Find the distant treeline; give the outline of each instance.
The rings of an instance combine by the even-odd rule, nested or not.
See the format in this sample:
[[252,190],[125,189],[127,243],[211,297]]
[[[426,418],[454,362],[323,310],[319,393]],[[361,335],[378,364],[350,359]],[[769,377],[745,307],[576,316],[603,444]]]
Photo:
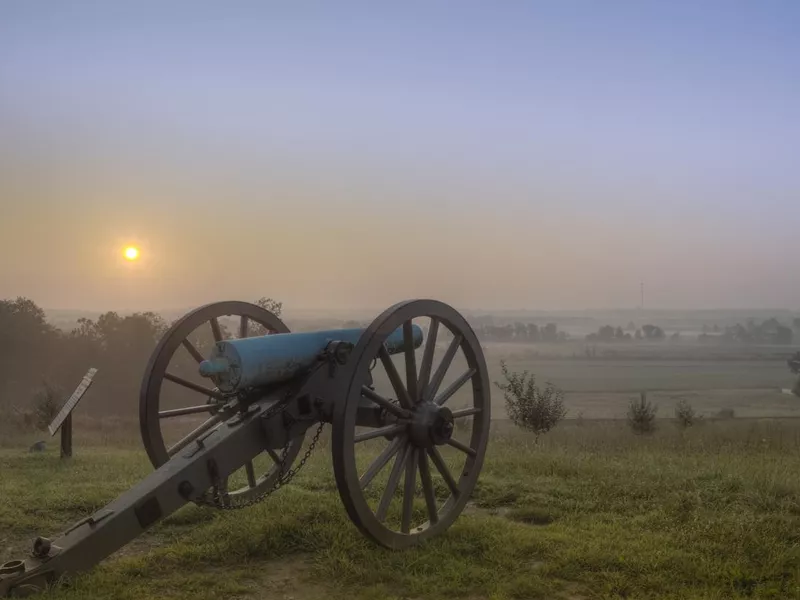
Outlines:
[[70,331],[63,331],[48,323],[44,311],[31,300],[24,298],[12,300],[0,300],[0,414],[5,414],[15,407],[22,409],[29,406],[35,394],[44,387],[63,391],[68,396],[81,380],[89,367],[97,367],[102,376],[97,378],[84,403],[91,405],[92,412],[111,414],[134,413],[137,409],[141,377],[152,351],[168,325],[159,315],[149,312],[137,313],[123,317],[114,312],[106,312],[95,321],[88,319],[79,319],[75,328]]
[[[752,320],[748,321],[745,325],[738,324],[727,327],[720,332],[711,333],[705,332],[698,336],[700,342],[711,342],[755,344],[765,344],[788,345],[792,344],[795,333],[792,328],[782,324],[775,318],[765,320],[759,324]],[[794,318],[792,325],[800,336],[800,318]]]
[[569,336],[566,332],[558,330],[557,324],[549,323],[541,327],[533,323],[524,323],[519,322],[500,326],[488,324],[477,324],[472,325],[479,339],[486,341],[513,341],[536,342],[555,342],[568,340]]
[[[60,329],[48,322],[45,312],[31,299],[18,298],[13,300],[0,300],[0,417],[15,407],[24,408],[30,405],[36,393],[47,387],[62,390],[65,398],[77,385],[89,367],[97,367],[101,373],[81,407],[95,414],[133,414],[137,411],[139,390],[143,373],[154,348],[170,324],[157,313],[140,312],[122,316],[114,312],[107,312],[94,319],[80,318],[71,330]],[[792,329],[772,318],[758,324],[754,321],[699,335],[699,341],[709,343],[791,344],[794,337]],[[519,322],[498,326],[479,319],[471,324],[482,341],[563,342],[571,339],[567,332],[559,330],[556,323],[539,324]],[[667,336],[663,329],[654,325],[645,325],[638,329],[630,322],[625,329],[607,324],[585,338],[590,341],[664,340]],[[192,342],[202,351],[214,342],[209,332],[193,335]],[[280,310],[280,304],[263,298],[257,302],[273,310]],[[364,327],[365,323],[349,321],[335,326]],[[800,318],[796,318],[792,325],[800,331]]]
[[[792,345],[796,332],[800,337],[800,318],[795,318],[791,327],[780,323],[776,318],[770,318],[759,324],[752,319],[744,325],[738,324],[723,329],[718,326],[711,327],[705,326],[703,332],[695,338],[702,343],[723,343]],[[498,325],[484,323],[472,324],[480,340],[499,342],[562,342],[573,338],[566,332],[559,331],[556,322],[542,326],[532,323],[517,322]],[[590,342],[620,342],[640,340],[653,341],[682,339],[681,333],[676,331],[668,335],[662,327],[652,324],[646,324],[638,328],[631,322],[626,327],[607,325],[599,327],[598,331],[585,335],[584,340]]]

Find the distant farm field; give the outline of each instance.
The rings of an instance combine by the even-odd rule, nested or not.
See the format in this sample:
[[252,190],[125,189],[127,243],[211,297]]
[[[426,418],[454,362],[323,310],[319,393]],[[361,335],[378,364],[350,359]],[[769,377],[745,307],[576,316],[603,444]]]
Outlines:
[[[780,392],[793,386],[796,377],[789,371],[786,361],[794,348],[705,348],[697,345],[643,344],[599,349],[606,357],[585,358],[585,345],[575,343],[546,345],[502,344],[484,343],[483,348],[491,382],[502,381],[501,361],[505,361],[511,371],[534,373],[541,386],[549,382],[565,391],[565,403],[570,410],[568,418],[624,418],[630,399],[639,397],[640,392],[647,392],[648,398],[658,404],[661,416],[671,416],[676,402],[688,400],[701,415],[712,416],[722,409],[732,409],[736,415],[749,417],[772,416],[800,417],[800,398]],[[492,384],[493,413],[496,418],[505,418],[503,393]],[[458,355],[443,385],[455,380],[468,367],[463,356]],[[454,396],[454,404],[469,396],[465,388]],[[448,345],[444,343],[438,345],[436,361],[440,360]],[[402,355],[393,357],[397,368],[402,370]],[[376,368],[376,379],[383,376]]]
[[[574,417],[581,413],[586,418],[619,418],[625,416],[629,400],[644,392],[648,392],[648,399],[659,405],[661,416],[671,416],[675,405],[680,400],[689,401],[699,413],[711,416],[723,409],[733,409],[738,416],[800,416],[800,398],[782,393],[781,388],[791,388],[795,379],[787,367],[786,358],[737,360],[734,354],[724,358],[696,356],[691,359],[652,359],[644,351],[640,357],[612,358],[540,358],[529,348],[487,344],[484,349],[492,381],[501,380],[500,361],[504,360],[512,371],[528,370],[535,374],[540,383],[551,382],[565,391],[565,402]],[[495,389],[493,396],[495,411],[498,417],[504,414],[502,393]]]

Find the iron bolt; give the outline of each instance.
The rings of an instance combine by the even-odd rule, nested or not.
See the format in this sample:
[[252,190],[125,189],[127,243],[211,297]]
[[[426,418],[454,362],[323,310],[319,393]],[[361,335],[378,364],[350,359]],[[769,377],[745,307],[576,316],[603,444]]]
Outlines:
[[46,556],[49,554],[51,547],[51,542],[49,539],[41,537],[37,537],[34,543],[33,550],[33,554],[37,557],[41,558]]

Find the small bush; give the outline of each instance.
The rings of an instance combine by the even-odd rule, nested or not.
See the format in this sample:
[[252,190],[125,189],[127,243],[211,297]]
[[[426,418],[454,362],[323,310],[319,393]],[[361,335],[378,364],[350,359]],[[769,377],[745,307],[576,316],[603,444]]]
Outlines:
[[734,409],[728,408],[723,408],[716,413],[716,417],[720,419],[731,419],[735,418],[735,413]]
[[59,411],[65,400],[63,396],[63,390],[59,387],[47,381],[44,381],[40,390],[34,395],[32,417],[34,426],[40,430],[46,430]]
[[695,424],[696,414],[692,406],[686,400],[682,399],[677,404],[675,410],[675,416],[679,426],[683,428],[689,427]]
[[646,397],[646,392],[641,392],[639,400],[631,400],[629,405],[628,414],[628,424],[635,433],[640,434],[649,434],[654,432],[656,428],[655,420],[658,407],[650,403]]
[[495,382],[496,386],[503,391],[506,403],[506,410],[510,419],[516,426],[534,433],[537,441],[540,435],[548,432],[562,420],[567,412],[563,402],[564,392],[548,382],[544,388],[537,386],[535,376],[526,371],[520,374],[509,372],[506,363],[501,360],[501,367],[506,383]]

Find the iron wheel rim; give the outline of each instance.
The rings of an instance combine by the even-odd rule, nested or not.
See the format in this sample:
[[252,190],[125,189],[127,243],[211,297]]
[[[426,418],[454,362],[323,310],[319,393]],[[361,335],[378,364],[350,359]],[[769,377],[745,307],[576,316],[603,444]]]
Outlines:
[[[141,436],[148,456],[153,466],[157,469],[171,458],[160,425],[162,420],[159,416],[161,392],[170,363],[176,352],[194,331],[204,324],[215,322],[219,328],[217,318],[229,316],[239,316],[241,322],[253,322],[274,333],[290,333],[289,328],[273,313],[254,304],[240,301],[224,301],[204,305],[191,311],[173,323],[162,337],[151,355],[144,373],[140,390],[139,415]],[[268,472],[254,480],[249,480],[247,486],[227,493],[233,501],[245,502],[256,497],[286,471],[299,453],[305,437],[304,433],[291,439],[285,448],[286,454],[283,465],[273,464]],[[217,328],[211,325],[215,341],[219,341]],[[224,419],[209,428],[217,427]],[[216,390],[208,388],[212,393]]]
[[[441,302],[432,300],[412,300],[396,304],[377,317],[361,337],[352,355],[353,372],[345,391],[344,401],[337,404],[334,413],[332,440],[334,472],[340,497],[352,521],[363,534],[380,545],[392,549],[402,549],[419,543],[447,530],[462,512],[475,488],[483,463],[487,446],[491,418],[489,378],[481,345],[469,324],[455,309]],[[386,338],[405,323],[426,316],[438,322],[437,328],[443,326],[453,335],[454,340],[460,336],[456,351],[461,350],[473,374],[462,385],[472,384],[473,409],[480,409],[469,414],[472,418],[469,448],[475,455],[467,455],[464,465],[457,477],[452,473],[458,494],[451,487],[448,499],[442,504],[435,503],[437,521],[433,522],[429,500],[425,498],[429,520],[410,528],[407,533],[393,529],[384,524],[369,505],[360,482],[355,446],[356,413],[363,394],[362,386],[368,380],[369,366]],[[411,456],[418,464],[409,468],[407,463],[399,469],[405,472],[403,497],[408,486],[408,471],[414,472],[413,497],[418,498],[416,486],[423,479],[420,455],[423,451],[429,467],[427,486],[431,487],[430,476],[434,468],[439,469],[432,454],[407,439],[396,443],[398,448],[381,469],[385,469],[393,459],[397,464],[412,445],[417,451]],[[418,389],[416,398],[428,402],[432,401],[426,389]],[[434,376],[431,363],[427,375],[429,383]],[[417,373],[419,384],[423,368],[422,363]],[[428,495],[423,482],[423,497]],[[381,459],[375,459],[369,470]],[[396,488],[391,498],[398,496]],[[408,374],[404,385],[409,386]],[[399,433],[396,438],[401,439],[404,434]],[[452,356],[448,367],[452,367]]]

